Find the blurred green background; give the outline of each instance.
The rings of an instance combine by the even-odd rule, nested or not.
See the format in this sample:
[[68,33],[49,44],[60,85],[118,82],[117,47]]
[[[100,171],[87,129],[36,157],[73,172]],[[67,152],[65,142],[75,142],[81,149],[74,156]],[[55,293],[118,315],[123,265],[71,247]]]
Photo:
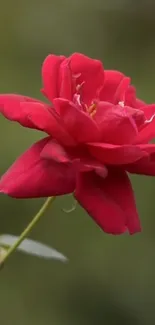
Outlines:
[[[132,177],[138,207],[143,227],[143,233],[133,236],[123,236],[117,237],[105,235],[79,206],[75,212],[66,215],[61,209],[70,207],[72,202],[70,198],[59,198],[32,233],[31,238],[46,243],[63,252],[71,260],[68,264],[52,261],[47,261],[18,253],[14,255],[0,273],[0,323],[7,325],[102,325],[125,325],[151,325],[155,323],[155,315],[154,311],[155,295],[155,178]],[[41,63],[49,53],[68,55],[75,51],[82,52],[92,57],[101,59],[106,69],[118,69],[132,77],[132,81],[137,87],[138,96],[150,103],[155,101],[155,1],[140,0],[46,0],[42,1],[32,0],[6,0],[1,2],[0,19],[0,92],[19,93],[43,99],[39,91],[41,87]],[[1,153],[0,168],[1,174],[8,168],[18,155],[22,153],[27,147],[42,136],[39,132],[28,130],[6,120],[1,115],[0,120]],[[43,200],[14,200],[8,197],[0,196],[0,233],[19,234],[42,204]]]

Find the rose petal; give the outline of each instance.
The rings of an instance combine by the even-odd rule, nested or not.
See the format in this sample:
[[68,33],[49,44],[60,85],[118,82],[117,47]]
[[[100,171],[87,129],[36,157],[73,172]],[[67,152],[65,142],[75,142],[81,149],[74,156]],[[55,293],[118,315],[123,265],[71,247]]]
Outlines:
[[57,98],[53,100],[54,106],[59,113],[62,120],[66,128],[66,129],[73,138],[79,143],[84,143],[88,141],[96,141],[98,140],[100,135],[99,132],[98,128],[94,120],[87,114],[81,110],[78,109],[73,103],[68,101],[68,100]]
[[155,144],[142,144],[138,146],[142,149],[140,150],[142,150],[148,153],[148,156],[141,159],[134,163],[133,164],[124,166],[125,169],[131,173],[137,174],[141,174],[146,175],[155,176]]
[[95,171],[97,175],[98,175],[103,178],[106,178],[108,174],[108,170],[106,166],[96,161],[95,159],[91,158],[83,158],[75,160],[75,165],[77,170],[81,172]]
[[133,174],[140,174],[150,176],[155,176],[155,154],[151,154],[149,157],[145,157],[132,164],[124,166],[125,169],[129,172]]
[[61,64],[59,74],[59,82],[60,86],[59,93],[59,97],[64,98],[70,100],[74,99],[73,98],[73,96],[76,90],[75,78],[73,78],[72,73],[72,71],[70,65],[70,59],[65,59]]
[[42,151],[41,152],[41,157],[45,159],[50,159],[56,161],[54,162],[65,163],[69,163],[71,161],[70,157],[67,152],[56,140],[52,139],[50,139],[44,147]]
[[142,112],[143,111],[146,118],[145,124],[143,124],[143,127],[139,132],[134,142],[136,144],[142,143],[146,143],[152,140],[155,136],[155,104],[152,104],[141,108]]
[[147,105],[146,104],[142,106],[141,109],[143,112],[147,121],[152,120],[152,118],[155,114],[155,104],[151,104]]
[[114,103],[114,97],[117,89],[119,85],[123,79],[124,78],[124,74],[118,71],[112,70],[105,70],[104,73],[105,81],[104,79],[104,84],[100,93],[99,97],[101,101],[105,101],[109,102]]
[[35,99],[20,95],[8,94],[3,94],[1,95],[0,96],[0,113],[2,114],[8,119],[12,121],[16,121],[21,124],[21,125],[29,128],[33,128],[40,129],[40,126],[36,127],[38,126],[32,122],[29,118],[29,116],[33,110],[34,109],[36,113],[36,108],[37,106],[39,116],[41,113],[43,118],[44,113],[45,115],[45,119],[48,112],[46,112],[46,107],[47,105]]
[[100,129],[101,134],[102,138],[102,141],[106,143],[117,144],[127,144],[132,143],[138,132],[138,130],[136,124],[128,107],[122,107],[119,105],[114,105],[110,103],[104,102],[99,102],[97,105],[96,113],[94,117],[94,119],[97,123]]
[[65,127],[63,120],[61,119],[60,118],[59,114],[56,112],[54,108],[50,107],[47,108],[49,108],[46,114],[39,114],[39,109],[38,111],[36,106],[36,111],[33,110],[29,115],[29,120],[33,122],[33,125],[35,125],[39,128],[40,126],[40,130],[44,130],[45,131],[54,138],[64,145],[69,146],[74,146],[76,145],[76,141],[73,138],[69,133]]
[[121,81],[116,90],[114,98],[114,102],[116,105],[120,102],[124,102],[125,100],[125,95],[128,88],[130,84],[131,79],[127,77],[124,77]]
[[103,143],[88,143],[87,145],[90,152],[95,158],[104,164],[116,165],[120,165],[132,163],[145,156],[147,156],[147,153],[141,150],[138,146],[132,145],[122,145],[124,146],[119,145],[115,145]]
[[16,121],[25,127],[31,128],[43,131],[52,136],[62,143],[68,145],[76,145],[75,140],[71,136],[65,129],[63,125],[63,121],[60,120],[60,118],[56,112],[46,104],[42,103],[43,102],[33,100],[33,99],[18,95],[0,95],[0,112],[8,119],[12,121]]
[[136,105],[137,107],[136,102],[136,91],[135,87],[134,87],[130,85],[126,91],[125,95],[125,99],[124,102],[125,106],[129,106],[135,108],[137,108]]
[[109,173],[107,178],[103,180],[103,179],[96,175],[92,172],[84,173],[80,173],[77,178],[76,188],[75,193],[75,197],[82,206],[95,221],[105,232],[113,234],[122,234],[128,229],[131,234],[138,232],[141,230],[140,224],[137,212],[133,193],[131,185],[126,173],[122,171],[117,170]]
[[147,104],[143,101],[137,98],[136,99],[136,106],[134,107],[139,108],[141,108],[145,105]]
[[154,153],[155,153],[155,144],[150,143],[148,144],[139,144],[138,146],[141,150],[145,151],[148,155]]
[[125,105],[128,106],[138,109],[145,105],[145,102],[137,98],[136,97],[136,91],[135,87],[130,85],[127,90],[125,94]]
[[74,54],[70,56],[70,64],[73,75],[78,75],[79,73],[79,77],[77,79],[77,84],[81,85],[82,84],[83,84],[81,93],[82,95],[82,101],[89,106],[91,104],[92,100],[96,98],[98,90],[100,89],[103,84],[104,80],[104,69],[101,61],[92,59],[82,54],[78,53],[74,53]]
[[0,191],[13,197],[18,198],[28,198],[43,197],[61,195],[71,193],[74,191],[75,183],[74,174],[73,170],[70,165],[61,164],[44,159],[39,156],[41,152],[49,140],[49,138],[45,138],[40,141],[36,143],[17,159],[13,165],[9,169],[2,177],[0,181]]
[[107,176],[108,172],[107,167],[102,164],[89,155],[89,152],[87,152],[86,148],[77,147],[75,148],[65,148],[63,147],[53,139],[50,139],[44,147],[41,153],[41,157],[47,159],[51,159],[57,162],[62,163],[72,163],[77,171],[88,171],[95,170],[95,172],[99,175],[104,178]]
[[65,57],[64,56],[60,56],[52,55],[51,54],[47,56],[43,63],[42,68],[43,89],[43,92],[50,101],[52,102],[54,97],[59,97],[59,90],[60,92],[59,85],[59,71],[60,65],[65,59]]

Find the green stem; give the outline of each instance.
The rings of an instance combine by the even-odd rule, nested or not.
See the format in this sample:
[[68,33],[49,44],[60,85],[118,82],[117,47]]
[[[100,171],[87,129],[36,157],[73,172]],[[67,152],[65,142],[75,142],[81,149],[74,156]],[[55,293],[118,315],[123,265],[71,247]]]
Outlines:
[[4,264],[6,261],[14,252],[23,241],[29,234],[40,219],[45,212],[49,207],[52,202],[54,201],[55,197],[49,197],[45,202],[38,212],[34,217],[32,220],[24,230],[17,240],[14,245],[11,246],[8,250],[6,254],[0,263],[0,264]]

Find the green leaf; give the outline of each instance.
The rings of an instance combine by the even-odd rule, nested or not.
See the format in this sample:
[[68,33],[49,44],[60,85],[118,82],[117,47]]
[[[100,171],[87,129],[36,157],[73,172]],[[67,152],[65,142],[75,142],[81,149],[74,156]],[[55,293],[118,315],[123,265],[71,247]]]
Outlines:
[[[16,249],[24,253],[36,256],[47,259],[52,259],[59,260],[62,262],[66,262],[69,260],[64,255],[53,248],[50,247],[39,242],[30,239],[26,239],[19,245],[20,246]],[[6,234],[0,236],[0,254],[3,254],[5,250],[11,246],[17,241],[18,237],[19,236],[17,236]]]

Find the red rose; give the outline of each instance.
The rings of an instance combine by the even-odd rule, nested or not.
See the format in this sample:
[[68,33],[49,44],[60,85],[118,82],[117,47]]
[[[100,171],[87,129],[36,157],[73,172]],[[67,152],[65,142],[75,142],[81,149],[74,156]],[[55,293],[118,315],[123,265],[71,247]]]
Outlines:
[[148,105],[136,98],[136,93],[134,87],[130,85],[130,78],[117,71],[104,71],[101,61],[89,58],[81,54],[76,53],[67,58],[61,56],[49,55],[45,60],[42,67],[43,87],[42,91],[52,104],[46,104],[40,101],[25,96],[15,95],[0,95],[0,112],[9,120],[18,122],[25,127],[37,129],[46,132],[48,136],[35,144],[22,155],[4,175],[0,180],[0,191],[15,198],[27,198],[55,196],[72,193],[78,201],[106,233],[120,234],[128,230],[132,234],[141,230],[132,189],[127,172],[148,175],[155,175],[155,145],[147,143],[155,136],[155,104]]

